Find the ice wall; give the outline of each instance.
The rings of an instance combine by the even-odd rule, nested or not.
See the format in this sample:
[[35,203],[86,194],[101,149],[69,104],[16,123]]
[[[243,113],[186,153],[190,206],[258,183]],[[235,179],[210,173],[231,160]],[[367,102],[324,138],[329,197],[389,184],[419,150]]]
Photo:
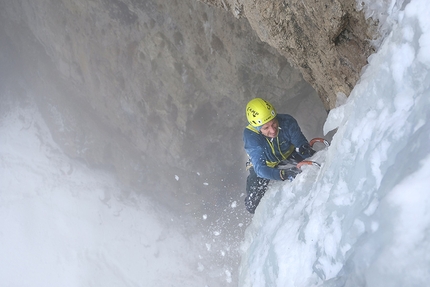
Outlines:
[[415,0],[406,5],[404,10],[392,16],[398,21],[392,26],[392,31],[382,44],[377,54],[369,58],[369,65],[346,103],[330,113],[325,125],[325,132],[337,128],[331,147],[316,154],[313,159],[322,163],[321,169],[312,166],[307,168],[291,183],[274,183],[257,210],[251,226],[247,230],[241,266],[240,286],[426,286],[430,279],[429,238],[430,223],[428,207],[430,200],[428,189],[430,170],[430,149],[428,143],[430,136],[430,60],[428,49],[430,44],[429,5],[427,1]]

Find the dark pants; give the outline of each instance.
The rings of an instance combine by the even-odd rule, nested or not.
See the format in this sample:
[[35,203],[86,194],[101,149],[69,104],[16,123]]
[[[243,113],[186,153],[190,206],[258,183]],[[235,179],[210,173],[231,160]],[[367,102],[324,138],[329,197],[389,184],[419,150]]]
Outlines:
[[250,167],[249,171],[250,173],[247,179],[246,187],[247,195],[245,199],[245,204],[246,208],[250,213],[254,214],[255,210],[259,203],[261,199],[264,195],[267,189],[268,184],[270,180],[264,178],[258,177],[255,172],[253,167]]
[[[257,176],[253,167],[248,168],[250,173],[247,179],[246,187],[247,195],[245,199],[245,204],[246,208],[250,213],[254,214],[255,210],[266,191],[270,180],[263,178]],[[293,152],[288,159],[283,162],[277,167],[281,169],[294,166],[295,167],[299,161],[305,160],[297,152]]]

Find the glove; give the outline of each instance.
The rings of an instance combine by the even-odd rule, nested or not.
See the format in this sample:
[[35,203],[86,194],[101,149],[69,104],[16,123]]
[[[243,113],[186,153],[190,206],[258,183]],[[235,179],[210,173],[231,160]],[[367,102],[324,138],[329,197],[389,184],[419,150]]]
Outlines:
[[291,182],[301,171],[301,170],[295,167],[291,167],[293,168],[283,169],[282,170],[281,168],[280,173],[281,180],[288,180]]
[[315,154],[315,151],[311,148],[309,144],[305,143],[307,144],[304,144],[298,148],[298,152],[303,158],[307,158],[310,157]]

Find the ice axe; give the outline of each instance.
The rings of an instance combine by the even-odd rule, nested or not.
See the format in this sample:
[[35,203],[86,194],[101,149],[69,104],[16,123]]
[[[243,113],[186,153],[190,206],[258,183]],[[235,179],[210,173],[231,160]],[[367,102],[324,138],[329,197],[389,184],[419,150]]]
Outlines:
[[[300,162],[295,166],[300,169],[301,169],[302,166],[307,165],[311,165],[316,166],[320,168],[321,166],[320,164],[314,161],[306,160]],[[330,143],[326,140],[322,138],[313,138],[309,143],[312,148],[314,144],[318,142],[323,143],[326,147],[330,146]]]

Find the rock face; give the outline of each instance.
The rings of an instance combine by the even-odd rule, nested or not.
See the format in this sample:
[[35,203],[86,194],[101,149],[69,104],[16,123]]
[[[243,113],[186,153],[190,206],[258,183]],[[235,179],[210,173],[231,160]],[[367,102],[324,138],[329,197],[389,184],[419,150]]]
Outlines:
[[[71,157],[83,160],[89,165],[113,171],[122,181],[178,211],[187,213],[210,212],[218,213],[233,201],[238,201],[237,210],[244,211],[242,204],[246,173],[244,167],[246,156],[243,150],[242,132],[246,122],[244,110],[247,101],[256,96],[263,96],[270,100],[282,111],[295,115],[309,136],[320,136],[322,123],[316,115],[308,116],[300,111],[319,103],[318,95],[281,54],[258,38],[246,19],[237,19],[228,12],[193,0],[150,0],[146,1],[128,0],[23,0],[0,2],[0,19],[1,45],[9,45],[27,82],[27,90],[34,95],[52,128],[54,138]],[[321,104],[320,114],[324,117],[325,111]]]
[[368,56],[374,51],[370,41],[376,37],[376,25],[370,20],[365,20],[364,13],[356,10],[356,0],[333,0],[329,1],[307,0],[290,0],[286,1],[280,0],[202,0],[206,3],[229,10],[235,15],[246,17],[262,41],[266,42],[274,47],[302,72],[303,76],[317,91],[325,107],[329,110],[335,107],[337,93],[348,95],[359,78],[361,69],[366,65]]

